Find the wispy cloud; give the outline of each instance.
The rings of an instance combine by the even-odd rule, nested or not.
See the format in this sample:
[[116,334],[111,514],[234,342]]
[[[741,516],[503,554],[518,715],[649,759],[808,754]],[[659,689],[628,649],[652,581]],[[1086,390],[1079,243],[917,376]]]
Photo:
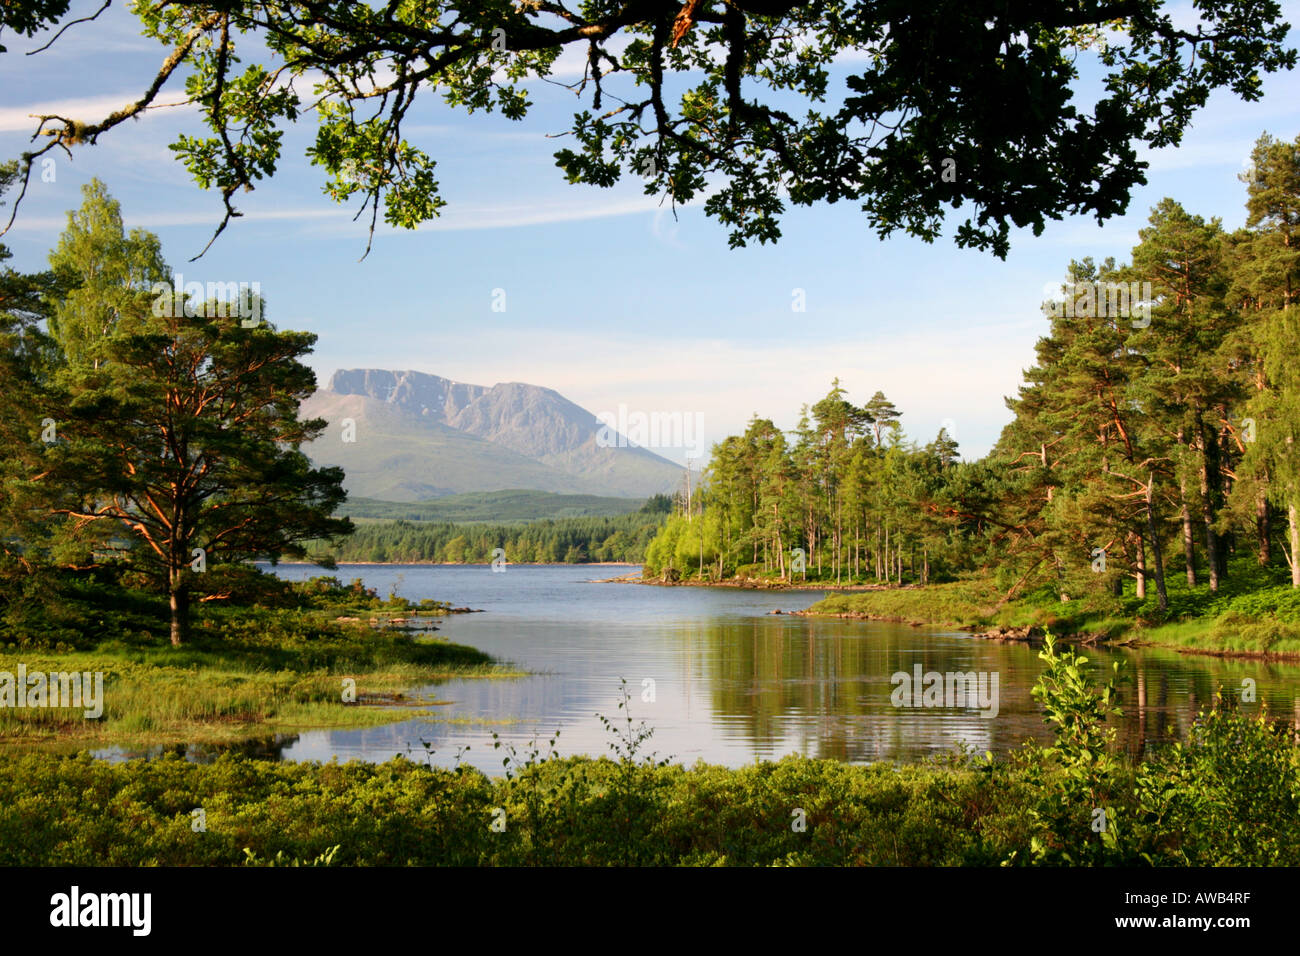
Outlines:
[[[660,202],[652,196],[619,199],[567,200],[497,205],[461,203],[449,205],[443,216],[421,226],[418,231],[452,231],[504,229],[658,212]],[[249,209],[236,222],[294,222],[313,223],[307,237],[334,238],[341,234],[359,234],[368,229],[368,214],[355,221],[356,205],[348,208],[335,205],[323,197],[320,205],[308,207]],[[149,229],[183,226],[213,228],[220,220],[219,207],[215,205],[132,215],[130,225]],[[64,229],[66,216],[20,216],[13,228],[14,233],[52,233]],[[381,222],[376,225],[376,232],[391,235],[412,235],[410,231],[391,227]]]
[[[418,232],[508,229],[656,212],[660,207],[660,199],[651,196],[575,198],[541,200],[534,202],[489,204],[452,201],[438,218],[420,226]],[[333,238],[342,233],[355,233],[368,229],[369,215],[353,223],[355,204],[351,211],[334,213],[327,217],[313,215],[309,217],[331,219],[325,227],[313,226],[312,237]],[[406,230],[393,228],[382,223],[376,225],[376,232],[391,235],[413,234]],[[298,217],[291,211],[282,211],[276,218],[309,218],[306,214]],[[249,219],[260,217],[254,214]]]
[[[84,122],[96,122],[140,99],[142,91],[136,90],[118,94],[45,101],[16,106],[0,107],[0,132],[33,132],[38,124],[37,115],[57,115]],[[198,110],[196,105],[185,103],[174,96],[148,108],[145,114],[146,118],[164,110],[169,113],[190,112]]]

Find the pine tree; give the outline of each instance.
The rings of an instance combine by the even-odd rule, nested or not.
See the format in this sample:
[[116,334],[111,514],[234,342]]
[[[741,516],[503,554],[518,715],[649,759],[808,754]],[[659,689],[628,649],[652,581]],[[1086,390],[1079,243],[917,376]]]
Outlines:
[[1252,168],[1242,177],[1247,185],[1248,234],[1241,239],[1237,287],[1248,320],[1245,351],[1255,360],[1251,367],[1255,373],[1251,401],[1247,407],[1254,426],[1253,442],[1243,442],[1246,466],[1255,476],[1262,494],[1285,511],[1288,523],[1287,559],[1291,567],[1293,587],[1300,588],[1300,471],[1295,444],[1300,435],[1300,376],[1296,371],[1297,295],[1300,291],[1300,136],[1295,143],[1279,142],[1264,134],[1252,152]]
[[52,514],[68,516],[76,526],[97,531],[99,551],[115,553],[169,596],[171,643],[183,644],[188,634],[191,593],[210,562],[305,556],[304,541],[349,533],[350,521],[329,517],[345,497],[340,468],[315,469],[298,447],[324,430],[324,420],[298,421],[299,406],[315,389],[315,374],[299,361],[315,343],[314,334],[278,331],[265,320],[250,328],[224,302],[193,303],[176,315],[154,315],[140,286],[157,264],[157,239],[136,234],[126,243],[115,225],[116,206],[101,188],[91,188],[52,264],[80,263],[72,272],[86,280],[60,307],[63,320],[57,326],[62,365],[50,386],[50,400],[58,410],[58,441],[44,447],[39,478]]

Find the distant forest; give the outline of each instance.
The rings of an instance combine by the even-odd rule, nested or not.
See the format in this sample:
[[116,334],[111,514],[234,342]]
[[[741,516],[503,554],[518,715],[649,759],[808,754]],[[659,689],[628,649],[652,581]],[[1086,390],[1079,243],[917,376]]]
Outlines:
[[591,495],[565,495],[532,490],[505,490],[501,491],[463,493],[417,502],[397,502],[350,496],[338,512],[355,520],[372,520],[457,523],[476,522],[511,524],[548,518],[558,519],[623,515],[637,511],[646,504],[645,500]]
[[503,549],[507,563],[538,563],[643,562],[647,546],[672,508],[672,500],[664,494],[651,497],[638,512],[617,516],[546,519],[525,523],[496,524],[405,521],[376,522],[359,524],[354,533],[330,548],[322,543],[310,550],[313,556],[331,554],[339,561],[407,563],[423,562],[460,564],[491,563],[495,549]]

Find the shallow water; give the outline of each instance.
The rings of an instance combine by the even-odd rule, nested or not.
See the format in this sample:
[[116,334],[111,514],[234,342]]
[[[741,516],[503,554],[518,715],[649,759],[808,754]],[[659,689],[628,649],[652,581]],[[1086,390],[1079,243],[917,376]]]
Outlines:
[[[643,722],[655,732],[643,748],[680,761],[737,765],[795,752],[850,761],[916,760],[963,745],[1002,754],[1031,738],[1051,739],[1030,692],[1041,666],[1034,648],[975,639],[961,632],[869,622],[825,621],[769,613],[807,608],[822,592],[777,592],[589,583],[631,569],[582,566],[509,566],[500,574],[485,566],[341,565],[335,574],[344,581],[360,576],[368,586],[416,599],[428,597],[483,609],[485,613],[448,616],[440,625],[440,636],[475,647],[533,673],[517,680],[457,680],[418,689],[417,694],[451,703],[433,708],[436,714],[376,728],[311,732],[265,743],[264,750],[290,760],[383,759],[412,751],[423,758],[428,741],[435,764],[452,765],[459,759],[493,774],[501,772],[504,749],[493,749],[493,731],[523,757],[534,739],[542,750],[558,728],[558,752],[601,755],[615,739],[596,714],[622,721],[620,678],[626,678],[634,727]],[[1210,702],[1217,687],[1236,688],[1249,676],[1272,711],[1289,714],[1300,708],[1300,666],[1198,657],[1151,649],[1088,652],[1108,670],[1111,659],[1123,658],[1130,679],[1123,691],[1122,739],[1129,751],[1183,734],[1198,708]],[[996,717],[969,706],[894,706],[894,673],[912,674],[919,663],[923,673],[973,672],[998,679]],[[324,573],[313,566],[285,565],[276,573],[296,579]]]
[[[436,714],[375,728],[312,732],[260,742],[258,752],[291,760],[386,760],[401,752],[426,760],[425,741],[439,766],[464,762],[496,775],[508,754],[493,747],[493,731],[523,758],[534,740],[543,752],[557,728],[559,753],[608,754],[615,739],[596,714],[622,721],[620,679],[626,679],[634,728],[642,721],[654,732],[642,750],[689,764],[697,760],[734,766],[793,753],[858,762],[885,760],[914,761],[962,746],[1003,754],[1030,739],[1051,739],[1030,691],[1041,669],[1036,648],[975,639],[965,633],[872,622],[818,620],[769,613],[807,608],[823,592],[784,592],[590,583],[631,568],[579,566],[509,566],[501,573],[484,566],[340,565],[335,575],[346,582],[358,576],[385,596],[392,590],[411,599],[431,598],[482,609],[485,613],[447,616],[440,624],[439,636],[480,649],[532,673],[523,679],[457,680],[416,689],[421,696],[451,703],[433,708]],[[1135,755],[1152,743],[1183,736],[1197,710],[1211,701],[1217,687],[1238,688],[1250,677],[1272,712],[1300,716],[1300,665],[1224,660],[1153,649],[1089,651],[1099,681],[1118,657],[1131,678],[1122,691],[1121,741]],[[997,713],[940,699],[939,706],[894,706],[894,673],[913,675],[918,664],[923,672],[982,674],[987,692],[997,676]],[[313,566],[284,565],[276,572],[294,580],[325,573]]]

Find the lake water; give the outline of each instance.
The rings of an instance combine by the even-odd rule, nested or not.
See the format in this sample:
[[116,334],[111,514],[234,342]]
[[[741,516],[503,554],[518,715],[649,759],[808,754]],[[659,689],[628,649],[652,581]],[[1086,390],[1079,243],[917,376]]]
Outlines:
[[[441,600],[485,611],[443,618],[439,634],[526,669],[532,676],[508,680],[457,680],[415,689],[417,695],[448,702],[429,717],[360,730],[307,732],[275,743],[269,750],[289,760],[385,760],[429,742],[439,765],[462,761],[494,774],[502,772],[503,751],[493,749],[493,731],[523,754],[535,738],[542,748],[558,728],[560,754],[607,754],[612,737],[596,715],[619,718],[620,679],[626,679],[634,724],[644,723],[655,731],[643,750],[689,764],[697,760],[734,766],[794,753],[854,762],[913,761],[963,745],[1003,754],[1031,738],[1051,739],[1030,690],[1041,668],[1036,648],[975,639],[965,633],[871,622],[819,620],[769,613],[807,608],[822,592],[783,592],[591,583],[592,579],[626,573],[629,567],[509,566],[501,573],[484,566],[340,565],[334,574],[344,581],[359,577],[380,593]],[[1188,656],[1165,650],[1088,651],[1094,664],[1123,658],[1131,680],[1122,693],[1124,746],[1136,755],[1149,742],[1183,736],[1197,709],[1209,703],[1217,687],[1241,688],[1244,677],[1255,679],[1258,696],[1276,713],[1300,716],[1300,666]],[[892,676],[920,666],[923,673],[973,672],[998,679],[997,714],[987,717],[971,707],[894,706]],[[313,566],[285,565],[276,573],[296,580],[327,572]]]

